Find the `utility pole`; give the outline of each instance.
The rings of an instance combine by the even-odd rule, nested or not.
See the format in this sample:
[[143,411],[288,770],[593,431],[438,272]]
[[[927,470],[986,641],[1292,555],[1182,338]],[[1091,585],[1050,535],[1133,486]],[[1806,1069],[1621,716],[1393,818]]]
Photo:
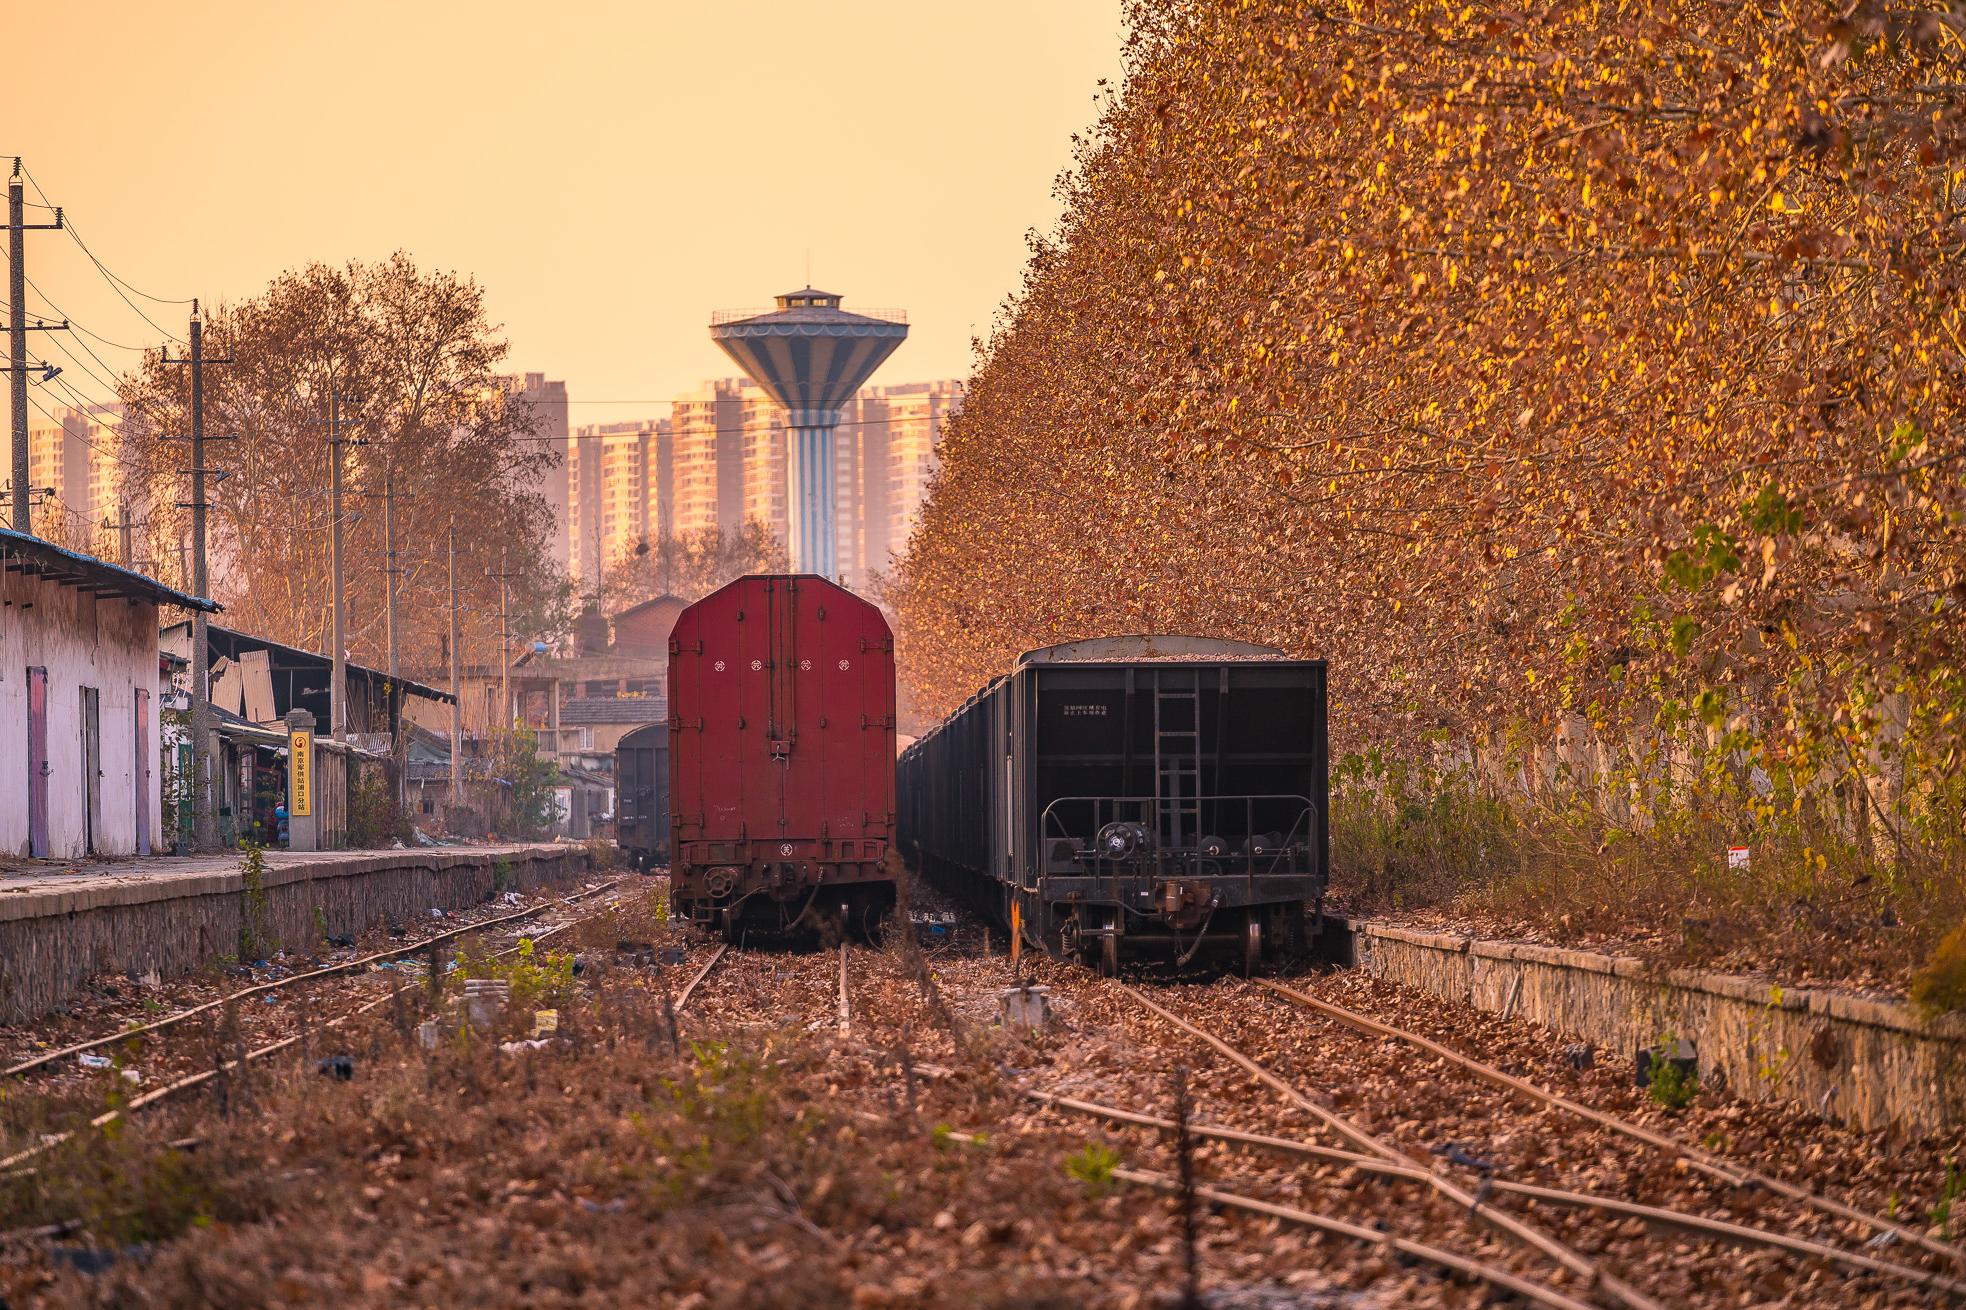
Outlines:
[[132,536],[133,526],[128,501],[123,501],[119,507],[118,535],[119,541],[119,563],[126,569],[131,568],[133,563]]
[[[197,850],[208,850],[216,845],[215,811],[211,802],[210,751],[211,723],[208,615],[200,608],[192,616],[191,697],[193,844]],[[207,512],[203,385],[203,368],[209,364],[230,364],[231,358],[206,358],[203,353],[202,322],[198,302],[194,299],[189,324],[190,356],[173,359],[165,351],[161,362],[191,365],[191,395],[192,501],[192,594],[202,598],[209,597],[207,570]]]
[[506,569],[508,552],[502,548],[500,556],[500,568],[496,576],[499,580],[499,623],[501,642],[501,713],[500,732],[512,729],[512,704],[510,692],[510,666],[512,661],[508,610],[510,573]]
[[26,331],[65,330],[68,325],[27,324],[25,298],[25,232],[31,230],[54,230],[63,227],[61,210],[57,207],[53,224],[26,224],[24,216],[24,182],[20,157],[16,157],[8,186],[10,279],[8,320],[12,431],[12,528],[22,533],[31,533],[29,452]]
[[385,469],[384,492],[385,582],[387,658],[387,669],[393,684],[398,675],[398,650],[396,612],[397,596],[397,579],[401,571],[398,566],[395,542],[395,505],[393,459]]
[[451,705],[450,724],[451,769],[450,774],[450,804],[454,806],[462,804],[461,765],[462,734],[459,665],[460,628],[458,600],[455,522],[452,518],[447,533],[450,606],[450,631],[449,652]]
[[[395,538],[395,485],[392,448],[386,446],[384,480],[385,612],[388,670],[391,693],[400,705],[404,697],[399,682],[397,614],[397,594],[398,580],[403,571],[398,565]],[[406,740],[402,731],[402,717],[400,709],[394,719],[395,728],[391,743],[391,755],[396,781],[396,798],[399,805],[407,804],[407,769]]]
[[329,392],[328,445],[331,479],[331,577],[333,620],[332,673],[330,712],[333,737],[338,741],[347,741],[346,648],[346,621],[343,561],[343,474],[342,445],[367,445],[366,440],[343,438],[339,409],[342,397],[332,381]]

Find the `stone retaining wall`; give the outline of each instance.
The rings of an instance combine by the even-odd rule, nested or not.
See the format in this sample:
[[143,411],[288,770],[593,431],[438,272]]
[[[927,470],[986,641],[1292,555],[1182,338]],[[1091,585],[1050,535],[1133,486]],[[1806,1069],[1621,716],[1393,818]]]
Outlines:
[[1671,1036],[1693,1042],[1702,1080],[1749,1100],[1784,1100],[1866,1129],[1893,1128],[1920,1134],[1966,1127],[1966,1023],[1954,1015],[1929,1022],[1901,1003],[1830,990],[1790,988],[1740,976],[1662,968],[1634,959],[1578,950],[1422,932],[1371,921],[1328,920],[1340,956],[1379,977],[1494,1013],[1522,1017],[1594,1046],[1627,1065],[1639,1050]]
[[[93,975],[108,972],[176,976],[238,951],[250,900],[242,871],[232,871],[82,883],[72,889],[48,888],[0,899],[0,1023],[30,1019],[58,1008]],[[272,944],[307,950],[324,929],[330,935],[359,933],[381,922],[403,923],[414,933],[430,924],[430,908],[456,909],[481,903],[502,889],[527,890],[569,882],[588,868],[588,852],[581,846],[542,845],[497,850],[438,848],[362,853],[323,853],[319,858],[283,859],[264,870],[260,930]]]

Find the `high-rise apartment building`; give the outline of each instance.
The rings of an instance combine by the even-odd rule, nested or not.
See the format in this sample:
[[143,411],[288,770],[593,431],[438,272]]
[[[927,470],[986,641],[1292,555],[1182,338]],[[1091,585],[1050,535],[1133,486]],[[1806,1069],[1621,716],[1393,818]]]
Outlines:
[[[788,429],[782,407],[750,380],[722,379],[675,398],[669,418],[582,426],[570,441],[568,515],[572,572],[583,594],[593,594],[601,573],[645,541],[712,528],[734,533],[750,520],[760,522],[783,544],[788,527]],[[936,465],[935,450],[946,421],[961,403],[962,383],[954,380],[864,388],[842,408],[835,444],[838,576],[848,587],[864,587],[903,550]]]
[[674,435],[671,419],[659,419],[581,426],[572,438],[570,483],[572,502],[569,508],[571,573],[585,595],[593,592],[600,576],[643,543],[675,528]]
[[582,426],[568,440],[565,472],[567,503],[556,507],[556,515],[564,518],[567,540],[567,573],[578,595],[590,595],[598,589],[601,564],[600,512],[601,498],[601,433],[597,426]]
[[734,528],[743,519],[742,414],[741,384],[734,378],[707,382],[703,387],[676,398],[672,405],[674,533],[679,536],[709,527]]
[[[32,412],[29,427],[29,482],[34,491],[32,517],[36,534],[62,544],[113,559],[120,558],[116,529],[122,518],[123,466],[118,456],[118,427],[124,410],[120,403],[85,407],[59,407],[47,414]],[[129,512],[137,521],[145,517],[145,507],[132,505]]]
[[743,493],[741,511],[736,522],[722,524],[726,531],[750,521],[762,522],[779,542],[784,543],[788,529],[788,450],[783,408],[758,386],[747,380],[739,384],[740,457]]
[[883,517],[886,532],[881,559],[903,554],[938,465],[937,452],[946,423],[962,404],[963,384],[959,379],[885,387],[881,391],[888,403],[885,458],[886,462],[887,503]]
[[530,439],[547,447],[558,457],[546,475],[543,491],[555,517],[548,556],[571,575],[577,577],[572,568],[572,530],[568,511],[577,501],[571,482],[575,462],[569,449],[569,400],[565,381],[550,380],[542,373],[528,373],[504,379],[507,404],[523,404],[532,410],[535,422]]
[[887,473],[886,455],[888,403],[876,387],[863,388],[841,408],[835,437],[837,546],[837,561],[841,578],[850,588],[863,586],[872,572],[879,569],[886,557]]

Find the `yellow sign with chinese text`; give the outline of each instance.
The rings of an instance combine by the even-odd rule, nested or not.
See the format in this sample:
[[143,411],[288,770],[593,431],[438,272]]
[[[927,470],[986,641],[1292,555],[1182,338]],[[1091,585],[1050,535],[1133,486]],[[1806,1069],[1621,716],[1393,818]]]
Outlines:
[[297,730],[290,733],[289,771],[290,775],[290,817],[309,817],[312,813],[312,732]]

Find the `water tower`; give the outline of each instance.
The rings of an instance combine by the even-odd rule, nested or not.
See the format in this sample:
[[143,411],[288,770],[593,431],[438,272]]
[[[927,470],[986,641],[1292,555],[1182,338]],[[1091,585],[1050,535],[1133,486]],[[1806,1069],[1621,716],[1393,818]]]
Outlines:
[[789,431],[788,545],[792,570],[837,578],[835,430],[842,407],[907,336],[905,313],[883,310],[861,314],[841,310],[841,296],[808,287],[778,296],[776,310],[721,311],[713,315],[710,334],[723,350],[786,411]]

